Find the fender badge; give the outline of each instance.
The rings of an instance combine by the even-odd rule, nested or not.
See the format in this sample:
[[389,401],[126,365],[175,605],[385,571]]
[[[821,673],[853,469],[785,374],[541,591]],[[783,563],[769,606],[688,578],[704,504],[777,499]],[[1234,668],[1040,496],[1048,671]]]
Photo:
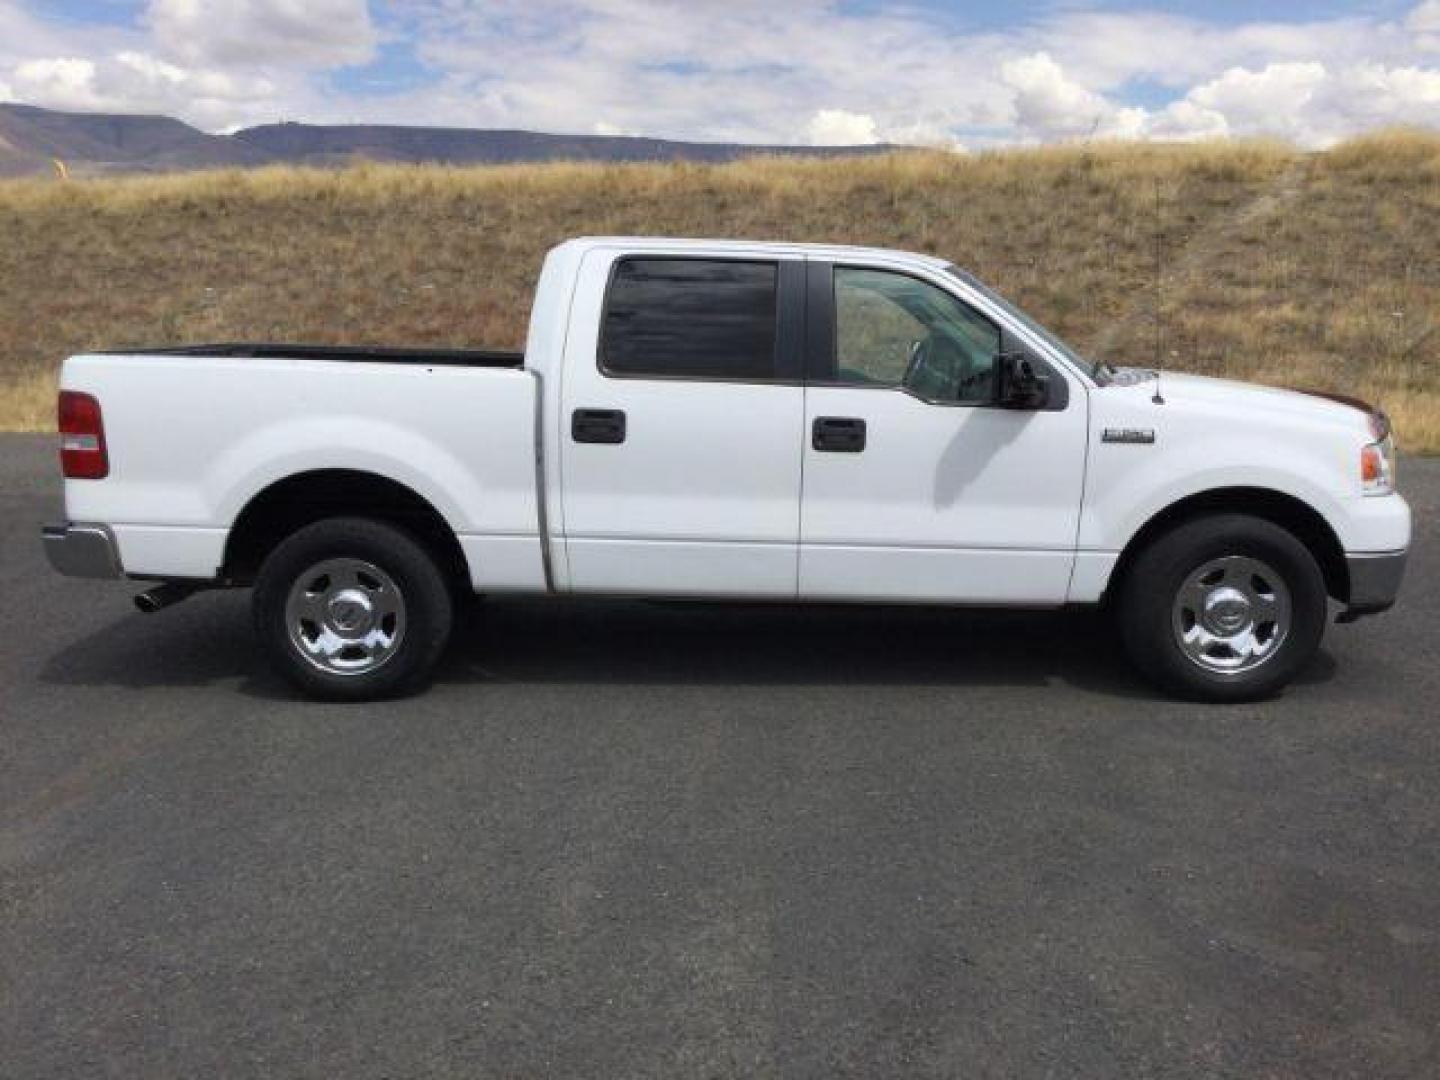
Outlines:
[[1156,432],[1152,429],[1124,428],[1105,428],[1102,434],[1102,442],[1107,443],[1138,444],[1153,444],[1156,440]]

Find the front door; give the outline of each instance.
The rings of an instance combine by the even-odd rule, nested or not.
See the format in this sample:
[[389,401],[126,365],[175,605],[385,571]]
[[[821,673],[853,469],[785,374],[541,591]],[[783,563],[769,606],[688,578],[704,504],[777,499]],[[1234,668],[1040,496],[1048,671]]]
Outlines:
[[602,249],[591,252],[583,265],[571,327],[599,327],[568,340],[562,396],[562,532],[571,591],[669,595],[794,597],[796,589],[804,389],[800,384],[804,275],[803,260],[616,254]]
[[[1074,561],[1086,447],[1086,399],[1078,382],[1055,386],[1050,407],[1034,411],[1002,408],[995,403],[996,362],[1006,339],[997,323],[937,282],[882,268],[835,266],[815,261],[810,268],[811,366],[806,405],[799,594],[803,598],[1056,604],[1064,602]],[[1051,379],[1072,378],[1052,366]]]

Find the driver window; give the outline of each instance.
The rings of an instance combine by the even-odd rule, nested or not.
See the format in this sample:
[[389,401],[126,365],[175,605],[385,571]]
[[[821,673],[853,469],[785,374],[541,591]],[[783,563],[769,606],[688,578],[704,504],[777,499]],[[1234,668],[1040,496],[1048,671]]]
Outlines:
[[1001,333],[996,326],[945,291],[917,279],[888,271],[839,267],[834,268],[837,381],[844,385],[905,387],[926,400],[979,404],[993,400],[996,363],[1001,349]]

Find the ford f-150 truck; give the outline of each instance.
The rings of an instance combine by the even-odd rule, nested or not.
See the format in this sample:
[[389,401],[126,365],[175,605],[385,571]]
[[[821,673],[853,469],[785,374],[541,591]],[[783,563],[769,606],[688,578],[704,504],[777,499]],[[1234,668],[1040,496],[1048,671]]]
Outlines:
[[241,344],[76,355],[64,365],[58,409],[67,522],[43,531],[51,563],[64,574],[159,581],[136,602],[155,611],[202,587],[253,586],[254,625],[269,659],[304,691],[327,698],[364,700],[422,686],[446,644],[457,593],[516,593],[1044,607],[1106,604],[1137,667],[1173,693],[1215,701],[1247,700],[1276,692],[1304,667],[1320,644],[1332,597],[1348,619],[1387,609],[1395,600],[1411,536],[1410,510],[1395,490],[1395,444],[1385,415],[1357,401],[1091,362],[970,274],[939,258],[884,250],[769,243],[590,237],[561,244],[544,260],[524,354]]

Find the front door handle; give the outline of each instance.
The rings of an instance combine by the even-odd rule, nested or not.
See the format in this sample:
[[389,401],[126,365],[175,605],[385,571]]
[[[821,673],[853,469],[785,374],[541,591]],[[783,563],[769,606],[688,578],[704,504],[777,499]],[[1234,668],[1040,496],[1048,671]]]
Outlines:
[[815,450],[823,452],[858,453],[865,451],[867,437],[866,420],[858,418],[817,417],[812,424],[812,445]]
[[578,408],[572,413],[572,440],[578,443],[603,444],[622,444],[626,437],[626,415],[624,411],[608,409]]

